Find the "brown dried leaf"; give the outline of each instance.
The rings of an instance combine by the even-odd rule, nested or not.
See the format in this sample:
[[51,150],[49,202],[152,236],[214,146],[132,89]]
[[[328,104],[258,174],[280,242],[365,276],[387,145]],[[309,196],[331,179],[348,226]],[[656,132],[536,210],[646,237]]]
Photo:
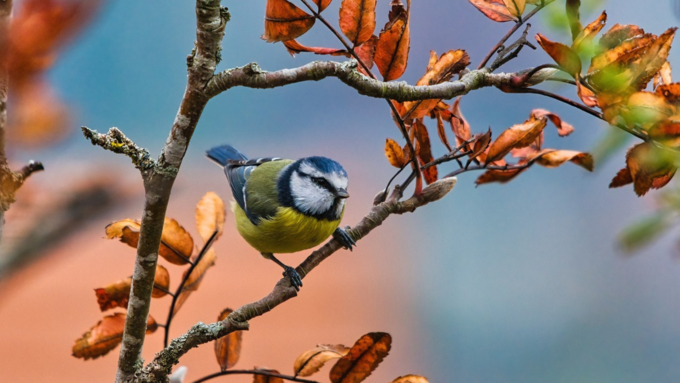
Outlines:
[[407,375],[399,377],[392,381],[392,383],[429,383],[428,379],[425,377],[417,375]]
[[[243,331],[234,331],[223,337],[216,340],[215,343],[215,354],[222,371],[224,371],[234,366],[238,362],[241,351]],[[234,310],[227,308],[222,311],[218,317],[218,321],[223,321]]]
[[457,146],[461,146],[464,141],[471,139],[471,133],[470,126],[464,117],[460,108],[460,103],[461,97],[458,97],[452,105],[451,111],[454,117],[450,121],[451,126],[454,134],[456,138],[456,142]]
[[644,91],[632,94],[628,99],[627,108],[620,113],[631,126],[637,124],[646,130],[657,123],[671,116],[674,112],[674,106],[667,102],[664,96],[654,93]]
[[473,140],[471,142],[472,148],[472,152],[469,156],[469,161],[472,161],[486,151],[490,144],[492,137],[492,132],[490,128],[486,133],[482,134],[478,134],[474,136]]
[[499,5],[500,2],[493,1],[489,0],[469,0],[472,5],[474,6],[486,16],[494,21],[499,22],[515,21],[516,19],[510,12],[507,7],[503,5]]
[[347,38],[352,42],[353,46],[357,46],[369,40],[373,34],[376,26],[376,16],[375,12],[376,4],[376,0],[343,0],[339,12],[339,22],[340,28]]
[[575,39],[572,45],[572,49],[579,51],[584,42],[586,42],[589,44],[593,39],[602,29],[605,25],[607,20],[607,16],[606,11],[603,11],[601,15],[594,21],[586,26],[580,34]]
[[637,71],[637,77],[633,85],[638,89],[643,89],[660,70],[663,65],[667,60],[677,27],[673,27],[668,29],[655,40],[646,51],[639,66],[640,70]]
[[267,0],[265,19],[265,31],[262,38],[268,42],[272,42],[285,41],[297,38],[308,32],[314,24],[316,19],[293,4],[286,0]]
[[616,24],[606,32],[601,38],[599,42],[600,47],[605,51],[618,46],[626,40],[636,37],[644,35],[644,30],[635,25],[624,25]]
[[[283,379],[279,377],[272,377],[272,376],[253,374],[253,383],[284,383]],[[255,367],[254,370],[272,374],[280,374],[279,370],[268,369],[265,367]]]
[[409,8],[404,8],[403,4],[398,0],[392,2],[392,9],[389,14],[389,19],[379,36],[376,48],[375,59],[375,63],[383,77],[384,81],[389,81],[397,79],[403,74],[407,66],[410,43],[409,15],[410,5],[410,0],[406,0]]
[[[476,179],[475,184],[478,185],[495,182],[502,183],[506,183],[512,180],[528,168],[511,168],[513,169],[501,170],[488,170]],[[518,165],[524,164],[526,162],[520,161]]]
[[291,55],[293,57],[297,54],[304,52],[308,52],[313,53],[319,55],[326,55],[339,56],[352,57],[346,50],[334,48],[316,47],[309,47],[304,45],[300,43],[297,40],[293,39],[291,40],[283,41],[283,44]]
[[561,67],[574,78],[581,73],[582,67],[580,58],[570,47],[558,42],[553,42],[549,40],[544,36],[539,33],[536,35],[536,39],[549,56]]
[[594,167],[593,157],[589,154],[576,151],[547,149],[536,155],[536,162],[540,165],[549,168],[557,167],[568,161],[569,161],[584,168],[589,171],[593,171]]
[[[164,224],[159,254],[169,262],[178,265],[182,265],[187,264],[193,250],[193,239],[189,233],[173,219],[166,218]],[[107,225],[105,229],[108,239],[120,238],[121,242],[125,243],[136,249],[139,238],[140,224],[137,220],[125,219]]]
[[313,2],[318,6],[320,5],[319,13],[320,12],[324,10],[329,6],[332,1],[333,0],[313,0]]
[[[615,63],[627,64],[638,59],[645,51],[657,38],[651,34],[642,34],[644,35],[635,36],[625,40],[615,46],[608,49],[593,58],[588,72],[591,73],[604,68]],[[600,41],[600,45],[605,38],[606,33]]]
[[531,115],[538,119],[543,117],[547,117],[556,127],[558,131],[558,136],[564,137],[572,133],[574,130],[573,126],[567,123],[562,121],[560,117],[556,114],[543,109],[535,109],[531,111]]
[[436,113],[438,135],[441,141],[450,153],[452,150],[447,138],[443,119],[441,115],[441,113]]
[[[214,265],[216,258],[216,254],[214,250],[210,249],[205,254],[194,269],[184,285],[178,297],[175,307],[173,311],[173,316],[177,313],[183,304],[193,291],[196,291],[199,287],[205,274],[210,267]],[[183,274],[183,280],[188,271],[187,269]]]
[[677,169],[671,161],[672,154],[665,150],[658,148],[649,143],[643,143],[635,146],[627,153],[626,160],[627,167],[634,185],[634,190],[638,196],[643,196],[651,189],[658,189],[666,185],[673,177]]
[[[421,164],[421,166],[431,162],[435,159],[432,154],[429,135],[426,127],[421,118],[415,121],[414,127],[416,142],[416,151]],[[438,173],[436,165],[422,170],[425,180],[429,184],[435,182],[438,178]]]
[[[368,69],[372,69],[374,64],[374,60],[378,38],[377,36],[373,35],[370,39],[362,44],[354,50],[359,60],[365,64]],[[368,73],[364,69],[361,65],[357,69],[363,74],[370,77]]]
[[653,87],[656,90],[658,86],[663,85],[668,85],[672,83],[672,71],[670,63],[667,60],[662,66],[658,73],[654,76]]
[[387,138],[385,146],[385,154],[387,158],[391,165],[397,168],[401,168],[407,163],[405,159],[404,154],[400,145],[395,141],[389,138]]
[[621,169],[613,179],[609,185],[609,188],[615,188],[627,185],[633,183],[633,180],[629,169],[628,167]]
[[388,354],[391,347],[391,336],[386,333],[377,332],[367,334],[360,338],[352,347],[349,351],[349,353],[336,362],[330,373],[330,379],[332,383],[358,383],[362,381],[371,374]]
[[314,348],[306,351],[296,358],[294,365],[294,369],[295,375],[303,377],[310,376],[318,371],[323,367],[325,363],[331,360],[340,358],[348,354],[350,348],[340,344],[335,345],[321,344],[323,345],[318,345]]
[[[470,64],[470,59],[467,53],[463,50],[450,50],[442,55],[433,65],[431,61],[427,72],[415,85],[430,85],[439,84],[450,80],[453,76],[461,71]],[[440,101],[439,98],[419,101],[407,102],[404,105],[408,112],[405,118],[411,118],[415,119],[424,117],[430,113],[437,105]]]
[[206,243],[216,230],[218,233],[216,238],[218,238],[222,235],[223,231],[226,214],[225,205],[221,198],[215,192],[207,192],[200,200],[196,207],[195,218],[199,234]]
[[[127,310],[132,279],[133,278],[129,277],[111,284],[104,287],[95,289],[95,293],[97,297],[97,301],[102,312],[113,308],[120,307]],[[165,296],[169,287],[169,272],[161,265],[157,265],[152,296],[154,298],[159,298]]]
[[501,133],[500,135],[490,146],[486,160],[487,164],[501,159],[514,148],[520,148],[528,146],[534,143],[545,127],[547,123],[547,117],[537,118],[531,116],[528,120],[521,124],[515,125]]
[[[77,358],[90,359],[95,359],[106,354],[116,347],[122,340],[125,323],[126,314],[122,313],[116,313],[105,317],[89,330],[79,339],[77,339],[72,349],[72,355]],[[158,328],[157,323],[150,315],[147,322],[147,334],[153,333]]]

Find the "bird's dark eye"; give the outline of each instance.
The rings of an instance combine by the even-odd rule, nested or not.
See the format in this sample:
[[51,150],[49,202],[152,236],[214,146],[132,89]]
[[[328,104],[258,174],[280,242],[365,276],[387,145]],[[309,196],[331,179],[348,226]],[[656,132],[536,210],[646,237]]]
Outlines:
[[324,187],[330,186],[327,180],[325,178],[321,177],[311,177],[312,181],[318,185]]

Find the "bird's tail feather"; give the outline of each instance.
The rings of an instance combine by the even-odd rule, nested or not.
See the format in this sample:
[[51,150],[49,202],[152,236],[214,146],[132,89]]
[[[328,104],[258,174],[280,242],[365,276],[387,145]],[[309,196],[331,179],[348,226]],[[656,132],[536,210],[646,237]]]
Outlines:
[[213,161],[218,164],[222,166],[226,166],[229,161],[245,161],[249,159],[246,156],[231,145],[223,145],[221,146],[213,147],[206,152],[206,156]]

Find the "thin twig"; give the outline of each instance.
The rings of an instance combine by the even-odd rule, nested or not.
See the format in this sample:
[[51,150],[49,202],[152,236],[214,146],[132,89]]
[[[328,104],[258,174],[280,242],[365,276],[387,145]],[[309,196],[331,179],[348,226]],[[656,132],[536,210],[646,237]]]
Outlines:
[[458,169],[441,178],[447,178],[454,177],[461,174],[469,171],[486,170],[502,170],[500,171],[509,170],[513,170],[524,169],[530,167],[535,161],[531,161],[524,164],[511,165],[509,164],[502,166],[489,166],[481,165],[464,168]]
[[516,22],[515,24],[488,53],[479,65],[477,69],[481,69],[485,67],[488,62],[491,58],[520,27],[546,6],[553,2],[555,0],[545,0],[522,19]]
[[208,375],[199,379],[194,381],[193,383],[199,383],[203,382],[222,376],[242,374],[259,375],[276,378],[279,378],[290,381],[304,383],[318,383],[317,381],[309,380],[287,375],[279,374],[263,370],[227,370]]
[[496,59],[490,67],[491,72],[495,71],[506,63],[517,57],[525,45],[534,50],[538,49],[531,43],[527,39],[528,32],[532,24],[526,24],[526,27],[520,38],[508,47],[500,50]]
[[168,346],[170,326],[174,317],[174,309],[177,301],[187,281],[196,267],[200,262],[200,261],[210,248],[214,242],[218,234],[218,230],[215,230],[206,242],[194,261],[184,275],[181,282],[177,288],[175,293],[171,295],[173,299],[170,306],[167,319],[165,324],[164,343],[164,347]]

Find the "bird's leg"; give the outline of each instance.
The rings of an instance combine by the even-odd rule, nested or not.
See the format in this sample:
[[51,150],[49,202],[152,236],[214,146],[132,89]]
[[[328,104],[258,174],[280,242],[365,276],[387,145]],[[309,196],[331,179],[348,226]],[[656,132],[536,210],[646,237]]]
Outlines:
[[354,245],[356,247],[356,243],[352,237],[344,230],[338,227],[334,232],[333,235],[334,239],[338,240],[344,248],[349,250],[352,251]]
[[283,275],[288,277],[292,286],[298,291],[299,291],[303,284],[300,276],[298,272],[292,267],[286,265],[280,261],[271,253],[262,253],[263,257],[270,259],[280,266],[284,269]]

